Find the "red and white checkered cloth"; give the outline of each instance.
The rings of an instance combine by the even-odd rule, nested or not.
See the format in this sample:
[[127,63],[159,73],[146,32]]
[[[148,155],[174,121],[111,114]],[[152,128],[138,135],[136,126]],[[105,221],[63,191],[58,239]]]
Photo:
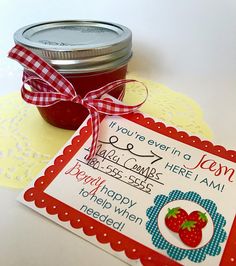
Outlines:
[[[104,99],[100,99],[101,96],[122,85],[133,82],[137,82],[144,86],[147,92],[146,86],[141,82],[134,80],[117,80],[106,85],[96,90],[93,90],[87,93],[84,98],[77,94],[72,84],[45,61],[31,51],[20,45],[16,45],[9,53],[9,57],[17,61],[24,66],[26,70],[28,70],[36,75],[30,74],[26,71],[23,77],[23,85],[21,89],[21,93],[24,100],[28,103],[38,106],[45,107],[50,106],[60,101],[71,101],[82,105],[87,108],[91,116],[92,126],[92,142],[88,158],[89,159],[95,156],[98,137],[100,121],[100,114],[113,115],[121,115],[133,112],[145,102],[147,97],[139,104],[131,106],[120,103],[115,103]],[[29,90],[24,86],[27,84],[34,88],[34,92]]]

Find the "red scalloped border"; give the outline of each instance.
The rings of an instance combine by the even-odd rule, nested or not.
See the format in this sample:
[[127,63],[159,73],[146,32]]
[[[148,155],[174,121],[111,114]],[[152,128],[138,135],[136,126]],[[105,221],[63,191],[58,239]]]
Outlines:
[[[111,247],[114,251],[124,251],[127,257],[131,259],[140,259],[141,263],[148,266],[161,265],[180,265],[180,264],[165,256],[116,231],[71,207],[45,193],[44,191],[59,173],[83,145],[91,134],[91,122],[89,118],[86,126],[80,129],[79,135],[76,135],[72,140],[70,144],[64,148],[63,153],[55,158],[54,163],[45,170],[44,175],[38,178],[35,182],[33,187],[27,190],[24,194],[25,201],[34,203],[37,208],[46,208],[47,213],[50,215],[58,215],[59,220],[63,222],[70,222],[70,225],[75,229],[82,229],[87,236],[91,236],[95,235],[97,239],[100,243],[109,243]],[[172,127],[166,127],[162,122],[156,122],[151,118],[146,118],[140,113],[131,113],[122,117],[161,134],[176,140],[231,161],[236,163],[236,151],[228,150],[221,146],[214,146],[210,141],[201,141],[198,137],[190,136],[185,132],[179,131]],[[236,234],[236,218],[231,231],[231,236],[228,241],[223,255],[221,265],[234,265],[230,259],[233,253],[233,245]]]

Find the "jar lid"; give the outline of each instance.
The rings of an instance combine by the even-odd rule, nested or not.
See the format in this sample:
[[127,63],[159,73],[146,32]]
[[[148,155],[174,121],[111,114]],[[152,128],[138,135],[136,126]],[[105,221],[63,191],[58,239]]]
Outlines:
[[81,73],[102,71],[112,69],[127,64],[132,54],[131,48],[132,44],[132,33],[128,28],[118,24],[98,21],[68,20],[66,21],[55,21],[32,24],[24,27],[15,32],[14,37],[15,43],[23,45],[34,52],[62,73]]

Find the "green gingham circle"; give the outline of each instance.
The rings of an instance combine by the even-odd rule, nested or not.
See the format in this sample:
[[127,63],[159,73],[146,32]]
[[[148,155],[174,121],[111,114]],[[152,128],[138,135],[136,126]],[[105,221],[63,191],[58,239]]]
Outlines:
[[[157,195],[154,200],[155,205],[147,209],[147,215],[149,220],[146,224],[147,231],[151,234],[152,238],[152,242],[155,247],[167,251],[168,256],[176,260],[181,260],[187,257],[190,260],[196,263],[202,262],[206,259],[206,255],[215,256],[220,254],[221,250],[220,244],[226,240],[226,233],[223,227],[225,226],[226,222],[225,218],[221,214],[217,213],[217,207],[215,203],[211,200],[207,199],[202,199],[200,195],[195,192],[189,191],[191,192],[184,193],[178,190],[172,190],[168,196],[162,195]],[[210,242],[198,249],[188,250],[177,247],[168,242],[162,235],[159,230],[157,222],[157,217],[160,211],[165,204],[177,200],[185,200],[192,201],[198,204],[204,208],[208,212],[211,217],[214,224],[214,233],[212,237]]]

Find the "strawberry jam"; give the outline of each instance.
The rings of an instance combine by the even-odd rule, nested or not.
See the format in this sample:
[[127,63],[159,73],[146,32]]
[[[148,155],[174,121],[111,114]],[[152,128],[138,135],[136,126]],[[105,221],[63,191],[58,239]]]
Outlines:
[[[77,129],[87,116],[89,113],[87,109],[81,105],[71,102],[62,101],[48,107],[37,107],[42,117],[49,123],[53,125],[61,128],[70,129]],[[95,90],[112,81],[125,78],[127,66],[124,66],[120,68],[112,71],[100,73],[84,74],[79,75],[77,74],[68,74],[64,75],[72,84],[78,94],[83,98],[91,89]],[[110,92],[109,94],[116,98],[118,98],[121,93],[123,88],[117,88]]]

